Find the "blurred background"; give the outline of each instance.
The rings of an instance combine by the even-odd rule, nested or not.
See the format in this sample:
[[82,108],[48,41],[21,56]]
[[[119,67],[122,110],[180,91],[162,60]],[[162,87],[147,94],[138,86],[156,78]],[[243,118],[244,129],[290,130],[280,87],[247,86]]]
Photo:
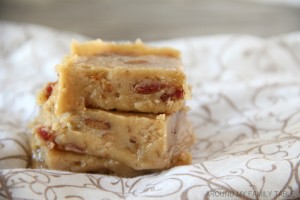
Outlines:
[[270,36],[300,30],[300,0],[84,0],[0,0],[0,20],[6,20],[15,22],[32,23],[47,26],[61,30],[74,32],[88,36],[92,38],[101,38],[105,40],[132,40],[140,38],[146,41],[167,39],[179,37],[211,35],[228,33],[247,34],[253,34],[261,36]]

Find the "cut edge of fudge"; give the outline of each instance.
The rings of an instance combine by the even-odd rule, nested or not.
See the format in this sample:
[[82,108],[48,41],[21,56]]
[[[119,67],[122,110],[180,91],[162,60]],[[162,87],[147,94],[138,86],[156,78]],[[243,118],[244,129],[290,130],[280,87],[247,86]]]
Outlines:
[[65,112],[74,111],[84,108],[92,108],[110,110],[115,110],[133,112],[160,113],[172,113],[178,111],[184,104],[185,100],[191,99],[191,91],[187,84],[185,74],[182,68],[178,68],[179,71],[160,68],[154,68],[155,73],[152,74],[149,68],[130,68],[121,67],[117,69],[111,68],[99,68],[88,65],[82,64],[82,67],[74,67],[74,59],[79,57],[75,55],[66,57],[64,61],[56,67],[59,75],[58,86],[59,90],[58,94],[56,114],[59,115]]
[[[189,123],[180,127],[176,127],[178,122],[176,119],[177,116],[172,116],[172,118],[165,119],[165,115],[162,114],[157,117],[162,119],[147,119],[145,125],[133,132],[127,132],[133,130],[136,123],[143,122],[144,118],[134,123],[135,119],[131,119],[130,125],[125,124],[121,126],[122,128],[114,128],[117,124],[110,120],[104,121],[103,118],[99,119],[84,116],[84,123],[76,124],[81,117],[64,116],[56,121],[52,119],[47,120],[43,120],[44,117],[39,116],[40,122],[36,123],[33,129],[33,134],[42,139],[44,144],[64,150],[85,154],[89,154],[95,156],[108,156],[113,159],[124,163],[135,169],[156,169],[165,168],[171,165],[173,158],[177,157],[183,152],[187,152],[194,142],[194,134],[191,129]],[[118,133],[120,129],[125,131]],[[117,119],[117,122],[121,120]]]
[[[194,141],[194,134],[191,124],[186,115],[186,111],[183,110],[170,115],[160,114],[130,113],[122,112],[88,109],[84,111],[73,113],[66,113],[59,117],[53,114],[53,105],[54,97],[52,96],[50,100],[44,104],[36,121],[32,127],[33,133],[44,139],[44,142],[63,150],[70,150],[75,152],[86,153],[96,156],[110,155],[114,159],[127,164],[136,169],[146,169],[163,168],[172,165],[171,161],[175,159],[183,152],[188,152]],[[116,128],[120,123],[126,123],[121,126],[124,133],[113,134],[121,131],[120,128]],[[108,149],[114,149],[114,152],[119,152],[119,155],[111,155]],[[137,124],[141,124],[142,122],[146,122],[138,130],[134,131]],[[123,138],[124,142],[120,141],[116,143],[112,141],[118,141],[119,136]],[[92,137],[92,142],[88,147],[87,145]],[[128,123],[122,121],[128,118]],[[97,149],[100,144],[101,148]],[[151,157],[154,153],[155,157]],[[38,130],[42,127],[41,131]],[[109,137],[110,139],[106,142]]]
[[154,47],[146,45],[139,39],[138,39],[133,43],[128,42],[126,43],[105,42],[100,39],[96,39],[98,40],[89,41],[80,43],[76,41],[73,41],[71,45],[71,54],[75,54],[81,56],[103,55],[108,54],[131,55],[135,56],[142,55],[155,55],[171,57],[180,58],[181,55],[179,51],[175,49],[166,47]]
[[32,158],[31,167],[34,168],[46,169],[66,171],[81,173],[98,173],[110,175],[115,175],[123,177],[132,177],[140,175],[145,175],[154,172],[158,170],[136,170],[126,165],[114,160],[89,155],[85,154],[81,154],[73,152],[61,150],[53,148],[52,149],[47,146],[41,146],[34,144],[32,146]]
[[31,139],[32,154],[31,167],[35,168],[57,170],[74,172],[83,173],[98,173],[110,175],[115,175],[123,177],[133,177],[141,175],[145,175],[156,172],[159,172],[173,167],[191,164],[191,152],[183,152],[179,155],[177,157],[173,157],[171,164],[168,168],[157,169],[139,170],[134,169],[127,165],[115,160],[86,154],[82,154],[74,152],[62,150],[54,148],[48,146],[44,146],[39,143],[37,138],[33,137]]

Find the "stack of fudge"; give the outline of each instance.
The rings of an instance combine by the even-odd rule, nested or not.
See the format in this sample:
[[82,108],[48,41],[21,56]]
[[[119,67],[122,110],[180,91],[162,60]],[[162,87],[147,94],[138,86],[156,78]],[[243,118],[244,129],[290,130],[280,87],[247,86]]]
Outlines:
[[194,141],[194,135],[192,127],[187,117],[187,109],[184,101],[190,97],[190,91],[186,83],[186,78],[180,57],[180,52],[171,48],[160,48],[148,46],[138,40],[133,43],[125,43],[103,42],[101,39],[82,43],[72,42],[71,51],[57,67],[58,81],[49,83],[38,94],[37,101],[41,108],[39,114],[32,124],[32,168],[41,168],[79,172],[101,173],[129,177],[146,174],[170,168],[174,166],[190,164],[191,160],[190,148]]

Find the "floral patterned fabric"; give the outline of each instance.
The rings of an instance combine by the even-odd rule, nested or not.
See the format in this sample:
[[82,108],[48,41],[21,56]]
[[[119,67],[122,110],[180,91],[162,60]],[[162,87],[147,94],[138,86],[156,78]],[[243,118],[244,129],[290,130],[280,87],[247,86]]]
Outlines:
[[29,131],[27,125],[37,113],[38,108],[35,102],[35,94],[45,83],[56,79],[55,67],[69,50],[71,39],[85,40],[89,39],[72,33],[61,32],[43,27],[12,23],[1,21],[0,26],[0,194],[0,199],[158,199],[293,199],[300,198],[300,49],[300,32],[266,39],[247,35],[226,35],[207,37],[184,38],[149,43],[160,46],[170,46],[181,49],[189,84],[192,86],[193,98],[187,103],[191,109],[189,115],[194,124],[197,140],[192,150],[193,156],[193,165],[176,167],[159,173],[129,179],[97,174],[85,174],[46,170],[29,169],[30,159]]

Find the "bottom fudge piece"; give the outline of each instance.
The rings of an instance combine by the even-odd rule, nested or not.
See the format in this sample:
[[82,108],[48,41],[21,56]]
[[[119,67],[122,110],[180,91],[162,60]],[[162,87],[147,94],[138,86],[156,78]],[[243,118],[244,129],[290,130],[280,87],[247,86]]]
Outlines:
[[85,173],[95,173],[108,174],[115,175],[123,177],[131,177],[148,174],[155,171],[139,170],[135,170],[117,161],[109,159],[83,154],[71,152],[55,149],[49,149],[48,147],[44,147],[34,146],[32,154],[32,168],[38,168],[58,170],[74,172]]
[[[76,153],[68,151],[60,150],[53,148],[52,149],[47,146],[41,146],[39,145],[41,142],[39,138],[32,138],[32,168],[37,168],[58,170],[74,172],[85,173],[97,173],[115,175],[123,177],[134,177],[140,175],[145,175],[151,173],[159,171],[157,170],[136,170],[124,164],[117,161],[111,159],[98,157],[85,154]],[[182,153],[180,157],[175,160],[177,161],[173,163],[174,166],[186,164],[187,157],[191,158],[189,153]]]
[[72,113],[66,113],[57,117],[53,112],[55,99],[51,96],[43,105],[39,115],[36,120],[33,126],[33,137],[40,139],[40,146],[47,146],[51,149],[54,148],[67,151],[110,159],[117,161],[136,170],[166,169],[173,166],[177,163],[186,164],[191,164],[191,159],[190,154],[184,152],[188,152],[194,141],[194,136],[193,129],[187,118],[187,114],[185,108],[173,114],[168,115],[162,114],[156,115],[152,114],[130,113],[108,111],[92,109],[87,109],[83,111]]

